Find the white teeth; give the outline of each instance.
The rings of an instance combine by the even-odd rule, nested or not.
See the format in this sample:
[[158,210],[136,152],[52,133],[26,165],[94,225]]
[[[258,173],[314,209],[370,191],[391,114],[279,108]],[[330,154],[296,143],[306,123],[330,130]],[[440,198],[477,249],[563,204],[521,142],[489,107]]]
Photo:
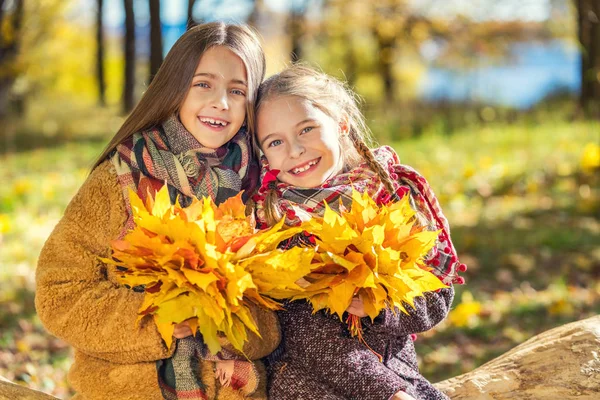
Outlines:
[[312,166],[316,164],[318,160],[314,160],[308,163],[303,167],[297,168],[295,168],[291,171],[295,174],[297,174],[303,172],[307,170]]
[[215,120],[211,118],[200,118],[201,121],[205,123],[209,123],[213,125],[219,125],[226,126],[228,123],[224,121],[219,120]]

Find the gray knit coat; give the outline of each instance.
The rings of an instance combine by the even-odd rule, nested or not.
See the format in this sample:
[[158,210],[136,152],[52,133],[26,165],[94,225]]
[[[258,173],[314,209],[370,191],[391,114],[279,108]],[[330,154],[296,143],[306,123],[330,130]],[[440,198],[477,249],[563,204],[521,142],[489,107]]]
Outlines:
[[427,331],[444,319],[448,313],[454,296],[454,288],[449,288],[427,293],[422,297],[415,298],[415,310],[406,304],[407,314],[399,311],[395,314],[390,310],[384,310],[373,322],[368,318],[363,318],[364,339],[375,351],[383,356],[383,363],[363,344],[349,334],[346,324],[324,310],[313,314],[311,305],[304,301],[289,302],[285,306],[285,310],[278,312],[282,333],[281,345],[267,358],[269,398],[275,400],[387,400],[400,389],[418,399],[428,400],[449,399],[421,375],[418,368],[416,354],[411,334]]

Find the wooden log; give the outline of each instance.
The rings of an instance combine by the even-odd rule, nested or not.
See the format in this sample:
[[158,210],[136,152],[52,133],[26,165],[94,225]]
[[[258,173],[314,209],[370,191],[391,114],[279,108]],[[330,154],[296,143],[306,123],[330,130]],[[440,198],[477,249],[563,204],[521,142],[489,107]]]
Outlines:
[[[445,393],[453,400],[467,399],[472,400],[556,400],[600,400],[600,315],[586,319],[561,326],[537,335],[506,353],[470,372],[435,384],[436,387]],[[12,383],[0,376],[0,400],[56,400],[55,397]]]
[[567,324],[539,334],[511,350],[468,373],[437,383],[436,387],[445,393],[453,400],[465,399],[476,400],[494,400],[515,399],[532,400],[559,399],[596,400],[600,399],[600,315],[587,319]]
[[57,398],[41,392],[34,390],[15,384],[0,376],[0,400],[57,400]]

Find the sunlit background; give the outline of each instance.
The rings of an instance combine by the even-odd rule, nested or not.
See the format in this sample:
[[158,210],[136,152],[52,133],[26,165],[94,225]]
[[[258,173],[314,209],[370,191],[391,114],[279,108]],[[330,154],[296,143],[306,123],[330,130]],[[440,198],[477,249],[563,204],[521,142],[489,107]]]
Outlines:
[[45,333],[34,311],[34,272],[39,251],[94,161],[146,87],[161,60],[189,24],[216,20],[248,22],[262,34],[270,75],[295,60],[307,61],[348,82],[364,98],[363,109],[378,142],[394,146],[403,161],[427,176],[451,223],[453,237],[462,259],[469,267],[466,286],[459,287],[451,316],[431,332],[419,336],[416,344],[422,371],[433,383],[468,371],[544,330],[600,313],[600,193],[600,1],[596,0],[245,0],[147,0],[0,0],[0,376],[65,399],[71,393],[66,380],[71,354],[67,345]]

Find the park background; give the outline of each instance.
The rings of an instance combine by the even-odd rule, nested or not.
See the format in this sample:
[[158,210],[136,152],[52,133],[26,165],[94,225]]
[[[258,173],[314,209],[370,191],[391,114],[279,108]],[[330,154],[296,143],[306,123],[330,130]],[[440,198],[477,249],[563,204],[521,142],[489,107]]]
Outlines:
[[307,61],[346,81],[362,96],[368,123],[380,143],[394,146],[403,161],[427,176],[451,223],[453,237],[462,261],[469,265],[466,286],[460,286],[449,319],[415,341],[423,374],[434,382],[467,372],[542,331],[600,313],[600,188],[600,0],[289,0],[0,0],[0,377],[64,398],[71,394],[65,379],[72,353],[65,343],[45,333],[34,311],[34,273],[40,249],[100,153],[138,99],[172,44],[192,24],[215,20],[248,22],[261,34],[268,59],[268,76],[295,60]]

